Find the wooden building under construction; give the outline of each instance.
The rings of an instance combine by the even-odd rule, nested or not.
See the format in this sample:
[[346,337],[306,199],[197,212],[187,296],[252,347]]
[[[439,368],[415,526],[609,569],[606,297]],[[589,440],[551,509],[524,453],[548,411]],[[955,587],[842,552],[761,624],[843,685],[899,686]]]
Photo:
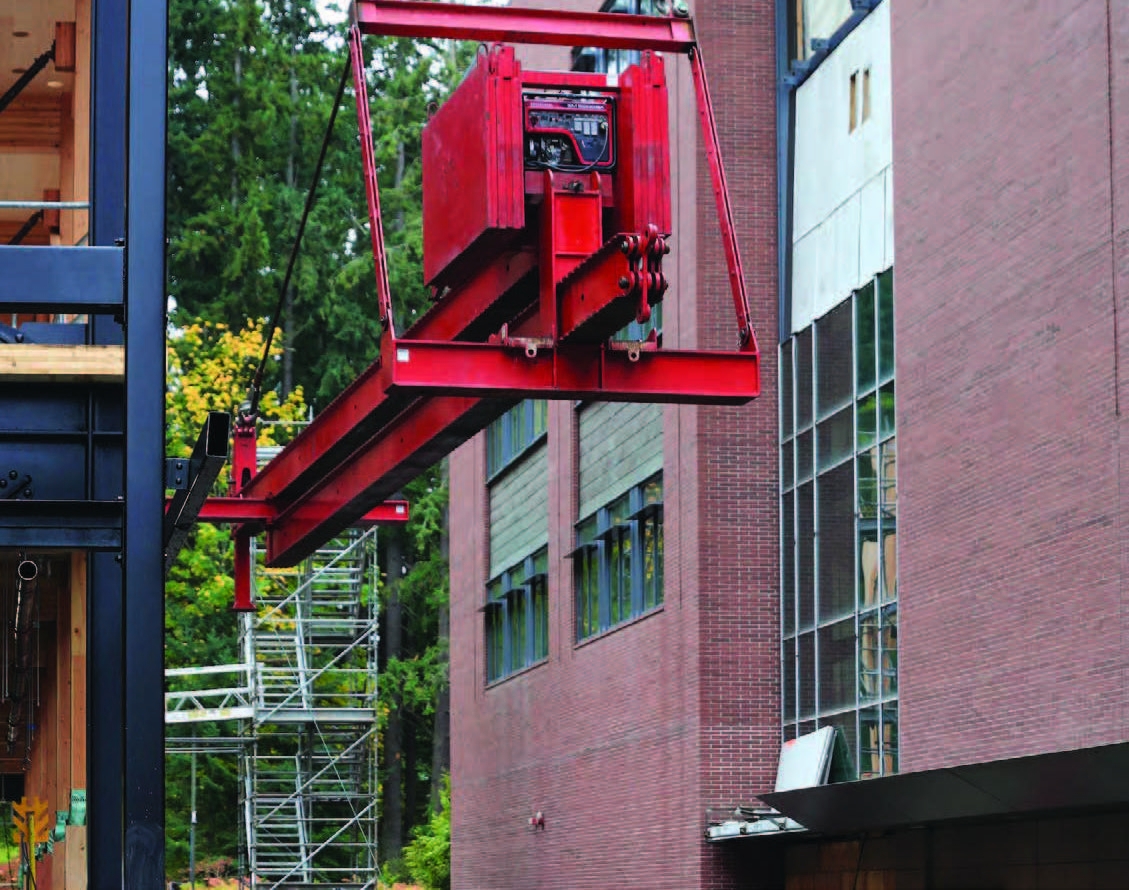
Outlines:
[[[0,0],[0,775],[0,819],[11,825],[0,836],[0,886],[50,888],[163,887],[162,604],[164,233],[165,5],[114,0]],[[127,362],[136,383],[126,384]]]

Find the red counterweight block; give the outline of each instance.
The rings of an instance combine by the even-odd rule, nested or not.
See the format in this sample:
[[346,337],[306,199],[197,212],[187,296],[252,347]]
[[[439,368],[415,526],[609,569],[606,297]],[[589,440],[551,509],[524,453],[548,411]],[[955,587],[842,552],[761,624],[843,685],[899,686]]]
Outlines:
[[423,130],[423,190],[424,270],[426,283],[440,290],[457,286],[495,261],[501,254],[515,249],[544,247],[544,236],[537,233],[544,214],[535,207],[543,201],[547,171],[558,189],[588,190],[592,173],[600,173],[598,226],[593,234],[598,246],[620,232],[645,232],[651,226],[663,236],[671,233],[670,163],[667,92],[662,58],[644,51],[639,62],[619,76],[585,73],[524,71],[510,46],[497,46],[480,54],[476,65]]
[[427,284],[441,288],[458,283],[459,279],[477,271],[500,249],[517,239],[525,225],[522,152],[523,148],[520,67],[510,46],[479,55],[476,65],[428,123],[422,135],[424,247],[424,277]]

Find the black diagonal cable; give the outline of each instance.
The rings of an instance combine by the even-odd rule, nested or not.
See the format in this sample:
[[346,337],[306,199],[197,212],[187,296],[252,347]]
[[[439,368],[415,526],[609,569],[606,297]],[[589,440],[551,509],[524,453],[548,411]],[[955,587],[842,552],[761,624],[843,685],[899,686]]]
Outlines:
[[282,284],[279,291],[278,300],[269,326],[262,356],[248,393],[249,409],[244,412],[245,416],[252,419],[257,417],[263,379],[273,340],[284,306],[285,296],[288,290],[308,218],[313,206],[322,169],[331,139],[336,118],[349,76],[351,60],[347,53],[329,120],[316,165],[312,183],[309,190]]

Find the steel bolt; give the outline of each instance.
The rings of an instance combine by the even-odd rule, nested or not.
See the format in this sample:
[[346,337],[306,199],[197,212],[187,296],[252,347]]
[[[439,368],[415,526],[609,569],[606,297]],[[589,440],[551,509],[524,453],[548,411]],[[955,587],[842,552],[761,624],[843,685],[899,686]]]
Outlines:
[[629,279],[625,276],[621,276],[618,281],[618,284],[621,289],[626,289],[629,285]]
[[9,471],[8,478],[13,481],[17,479],[19,474],[15,469]]
[[674,12],[676,16],[683,17],[689,17],[689,9],[687,4],[682,0],[677,0],[674,5]]

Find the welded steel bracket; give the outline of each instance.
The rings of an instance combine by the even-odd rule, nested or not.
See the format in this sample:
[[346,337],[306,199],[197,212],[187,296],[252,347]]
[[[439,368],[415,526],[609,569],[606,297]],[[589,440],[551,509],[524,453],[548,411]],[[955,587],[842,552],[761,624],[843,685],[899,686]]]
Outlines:
[[165,550],[164,567],[167,574],[184,545],[215,482],[228,458],[231,415],[225,412],[210,412],[204,424],[189,458],[171,458],[166,461],[166,487],[176,491],[165,511],[164,522]]

